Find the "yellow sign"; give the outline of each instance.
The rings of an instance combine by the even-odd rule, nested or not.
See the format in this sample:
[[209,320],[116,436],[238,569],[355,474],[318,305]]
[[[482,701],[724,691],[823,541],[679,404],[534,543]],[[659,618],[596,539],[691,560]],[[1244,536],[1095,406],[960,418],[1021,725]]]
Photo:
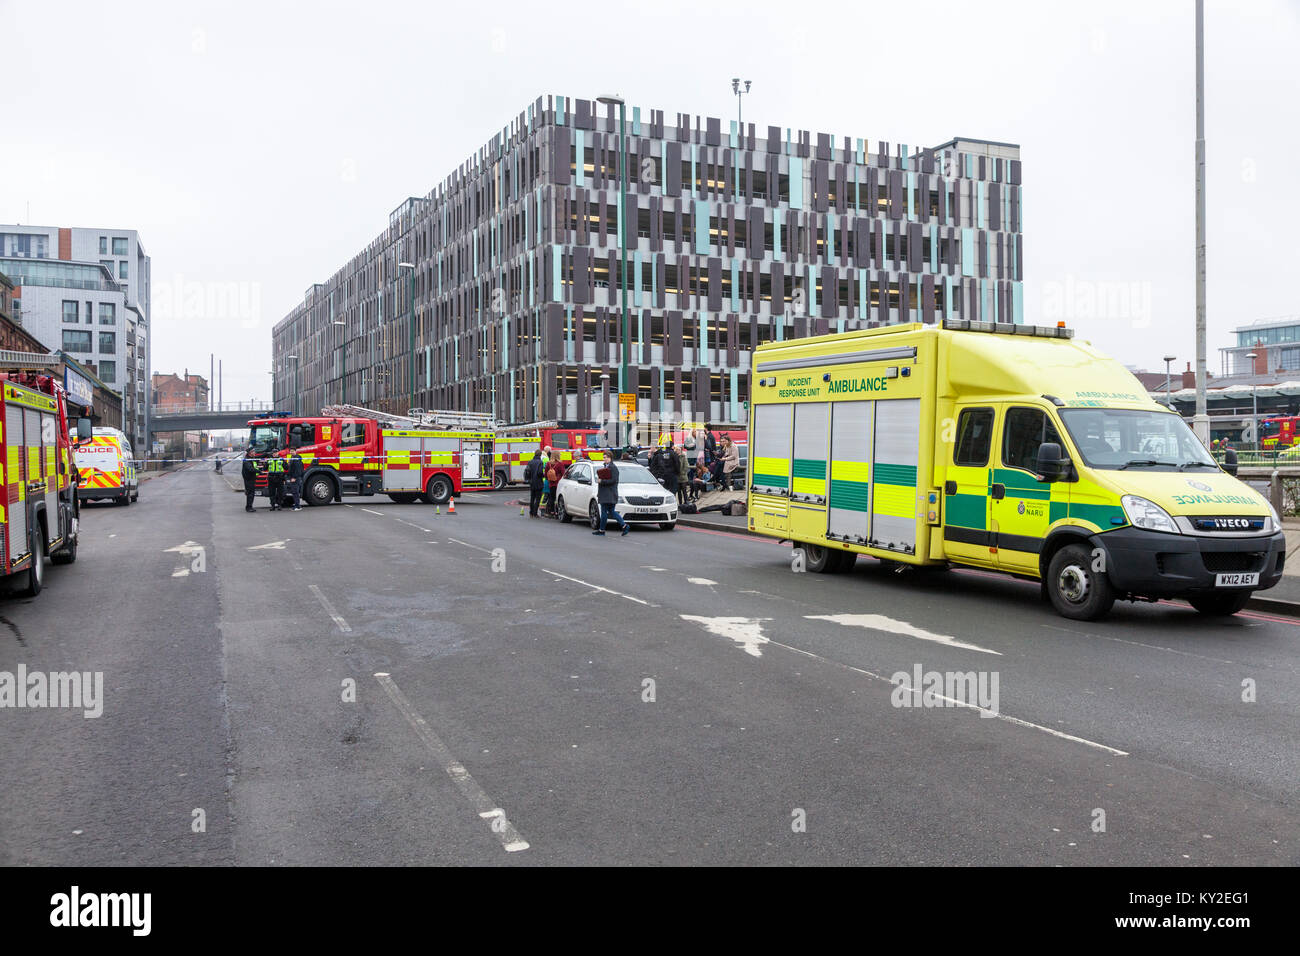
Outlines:
[[619,393],[620,420],[626,422],[632,422],[636,420],[636,399],[637,397],[635,393]]

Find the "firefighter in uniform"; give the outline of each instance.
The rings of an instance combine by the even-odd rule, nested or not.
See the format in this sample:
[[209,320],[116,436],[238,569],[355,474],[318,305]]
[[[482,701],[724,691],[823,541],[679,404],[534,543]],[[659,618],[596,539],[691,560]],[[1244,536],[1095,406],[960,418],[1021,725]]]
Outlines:
[[245,511],[250,512],[254,511],[253,504],[256,493],[256,481],[260,470],[258,461],[246,455],[242,467],[242,475],[246,500]]
[[268,493],[271,511],[282,510],[282,502],[284,495],[285,463],[284,458],[277,456],[270,456],[266,462],[268,482]]

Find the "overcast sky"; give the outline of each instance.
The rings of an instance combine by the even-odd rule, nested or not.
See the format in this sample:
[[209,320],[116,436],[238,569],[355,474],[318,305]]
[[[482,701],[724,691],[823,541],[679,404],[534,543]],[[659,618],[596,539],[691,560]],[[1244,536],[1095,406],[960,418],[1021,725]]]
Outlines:
[[[764,3],[614,3],[545,9],[534,3],[97,3],[0,0],[0,35],[5,36],[4,130],[0,152],[0,222],[137,228],[153,264],[153,370],[207,370],[211,351],[225,362],[225,399],[270,397],[270,331],[314,282],[324,281],[386,226],[388,213],[409,195],[423,195],[540,94],[589,97],[615,90],[640,107],[732,118],[731,76],[754,81],[744,108],[748,121],[927,147],[961,135],[1017,143],[1024,159],[1026,322],[1062,319],[1127,364],[1163,370],[1162,354],[1194,360],[1194,5],[1191,0],[1103,2]],[[1230,327],[1259,318],[1300,313],[1300,197],[1293,168],[1300,151],[1300,0],[1210,0],[1206,6],[1209,369],[1216,373]]]

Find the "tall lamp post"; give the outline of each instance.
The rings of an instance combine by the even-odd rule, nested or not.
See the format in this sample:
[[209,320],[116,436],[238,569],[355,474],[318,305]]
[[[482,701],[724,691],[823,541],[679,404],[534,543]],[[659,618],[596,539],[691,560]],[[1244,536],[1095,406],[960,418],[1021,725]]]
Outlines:
[[298,383],[298,371],[299,363],[297,354],[288,354],[285,359],[294,361],[294,382],[293,386],[294,392],[294,415],[296,418],[299,414]]
[[740,136],[744,137],[743,120],[743,96],[750,92],[751,80],[743,80],[744,86],[743,92],[740,88],[742,81],[740,78],[732,78],[732,87],[733,93],[738,97],[738,127]]
[[1163,358],[1166,364],[1166,404],[1171,404],[1171,363],[1175,360],[1176,356],[1168,355]]
[[607,428],[607,419],[603,418],[609,414],[608,392],[610,376],[607,372],[602,372],[600,377],[602,388],[602,432],[604,433],[606,442],[609,442],[609,434]]
[[410,276],[408,288],[409,362],[409,390],[410,396],[408,410],[415,407],[415,324],[414,301],[415,277],[415,264],[407,262],[398,262],[398,271],[409,270]]
[[[617,105],[619,109],[619,131],[620,141],[618,170],[620,191],[620,247],[621,265],[620,298],[622,303],[620,393],[626,393],[630,384],[628,380],[629,344],[629,319],[627,293],[627,231],[628,227],[626,154],[625,99],[613,93],[599,96],[598,102],[607,105]],[[627,440],[630,444],[632,423],[628,422]]]
[[[1257,386],[1252,382],[1252,438],[1257,451],[1261,449],[1260,437],[1258,433],[1257,396]],[[1253,378],[1255,372],[1255,361],[1258,357],[1256,352],[1250,352],[1245,355],[1251,361],[1251,373]]]

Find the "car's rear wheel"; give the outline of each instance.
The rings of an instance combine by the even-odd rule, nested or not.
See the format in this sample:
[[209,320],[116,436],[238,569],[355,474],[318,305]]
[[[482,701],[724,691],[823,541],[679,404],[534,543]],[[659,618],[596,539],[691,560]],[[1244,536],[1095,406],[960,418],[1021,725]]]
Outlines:
[[1047,581],[1049,599],[1059,614],[1073,620],[1096,620],[1110,612],[1117,595],[1104,571],[1094,570],[1092,553],[1086,546],[1076,544],[1064,547],[1054,555],[1050,564]]
[[564,498],[561,495],[556,502],[556,511],[558,519],[563,523],[571,523],[573,519],[573,515],[567,510]]
[[596,501],[589,502],[589,520],[592,530],[599,530],[599,522],[600,512]]
[[444,475],[434,475],[427,484],[424,499],[426,503],[439,505],[446,502],[451,498],[453,490],[452,482]]
[[1239,591],[1219,594],[1218,593],[1189,596],[1188,600],[1192,607],[1202,614],[1215,617],[1228,616],[1235,614],[1245,608],[1251,596],[1251,591]]

